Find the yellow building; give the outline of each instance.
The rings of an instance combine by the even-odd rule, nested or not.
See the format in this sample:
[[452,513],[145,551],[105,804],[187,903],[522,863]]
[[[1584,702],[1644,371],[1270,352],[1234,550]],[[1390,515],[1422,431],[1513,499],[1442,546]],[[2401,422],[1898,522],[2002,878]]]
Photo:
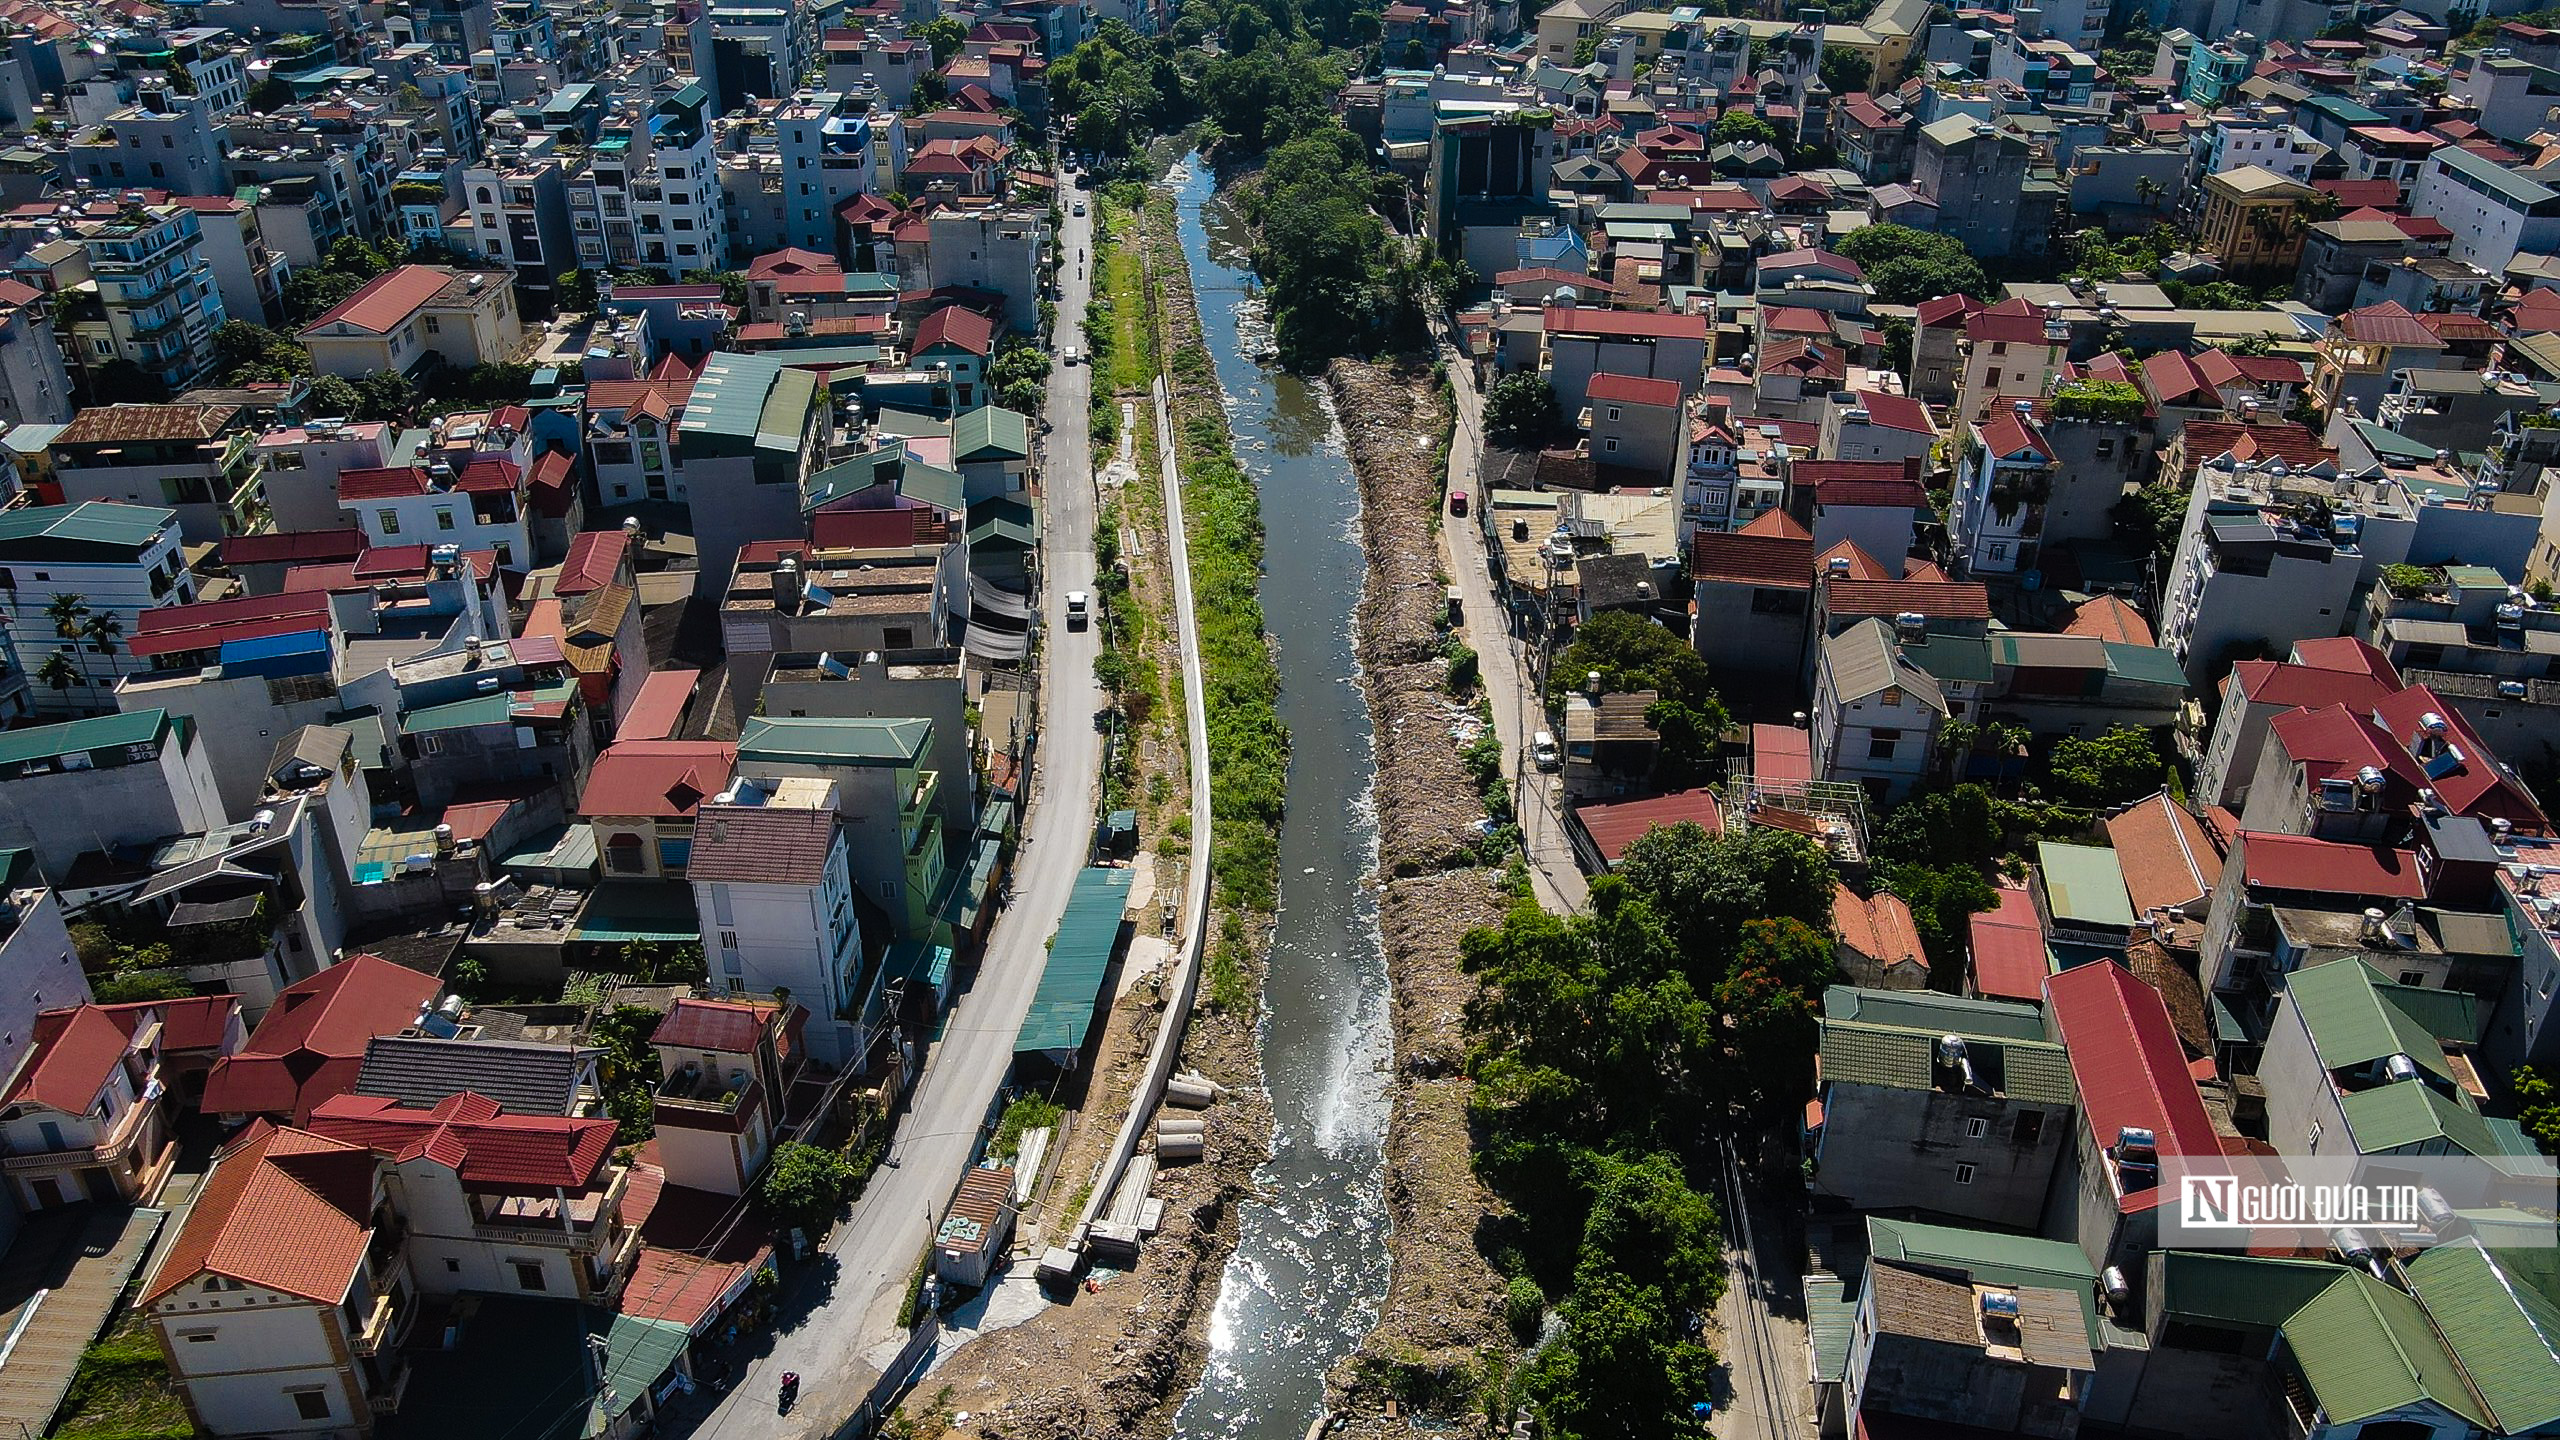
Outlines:
[[2219,259],[2228,277],[2241,280],[2289,273],[2299,265],[2309,216],[2306,208],[2319,192],[2262,166],[2243,166],[2206,177],[2198,228],[2198,249]]

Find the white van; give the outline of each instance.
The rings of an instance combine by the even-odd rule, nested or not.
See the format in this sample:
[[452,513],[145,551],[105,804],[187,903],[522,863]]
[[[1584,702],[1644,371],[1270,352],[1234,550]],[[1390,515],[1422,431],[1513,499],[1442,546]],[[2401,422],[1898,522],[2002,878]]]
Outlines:
[[1086,591],[1069,591],[1066,597],[1066,608],[1067,624],[1072,631],[1086,628],[1089,616],[1089,597]]
[[1533,763],[1539,770],[1552,771],[1560,769],[1560,753],[1556,742],[1551,732],[1540,730],[1535,735],[1532,746]]

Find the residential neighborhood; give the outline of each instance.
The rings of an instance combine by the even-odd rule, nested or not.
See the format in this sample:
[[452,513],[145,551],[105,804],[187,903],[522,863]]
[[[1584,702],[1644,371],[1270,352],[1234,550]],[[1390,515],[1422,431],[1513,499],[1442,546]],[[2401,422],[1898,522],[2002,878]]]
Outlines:
[[[1792,1440],[2489,1440],[2560,1432],[2560,826],[2560,13],[2499,4],[2000,5],[1268,0],[84,0],[0,13],[0,1432],[83,1437],[1402,1436]],[[2186,1180],[2333,1173],[2411,1196],[2391,1217],[2208,1234]]]

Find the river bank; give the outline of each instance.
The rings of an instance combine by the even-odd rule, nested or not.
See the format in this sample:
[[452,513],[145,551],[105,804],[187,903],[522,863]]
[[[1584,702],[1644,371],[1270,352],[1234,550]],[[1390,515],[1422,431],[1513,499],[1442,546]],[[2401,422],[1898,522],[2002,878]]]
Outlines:
[[[1166,1437],[1209,1359],[1208,1336],[1223,1270],[1239,1239],[1239,1212],[1269,1151],[1273,1122],[1262,1084],[1256,1012],[1272,921],[1267,900],[1275,888],[1276,850],[1248,843],[1240,855],[1221,842],[1212,967],[1183,1039],[1182,1063],[1231,1092],[1208,1112],[1204,1158],[1161,1170],[1154,1192],[1165,1201],[1165,1223],[1128,1274],[1095,1273],[1096,1284],[1028,1320],[975,1339],[920,1385],[905,1409],[917,1435],[963,1434],[1001,1440]],[[1169,377],[1175,436],[1157,436],[1146,391],[1121,385],[1136,411],[1133,469],[1106,482],[1105,501],[1129,584],[1138,683],[1161,687],[1161,700],[1133,748],[1127,800],[1156,822],[1149,849],[1189,864],[1211,860],[1187,852],[1188,818],[1176,830],[1171,816],[1182,809],[1179,668],[1169,650],[1170,609],[1157,447],[1171,444],[1183,468],[1197,603],[1205,641],[1215,632],[1260,634],[1260,612],[1238,616],[1236,531],[1204,537],[1203,525],[1250,523],[1259,542],[1248,486],[1241,517],[1233,488],[1197,484],[1211,438],[1203,419],[1226,426],[1215,382],[1186,381],[1181,356],[1202,354],[1200,319],[1170,197],[1152,188],[1134,226],[1110,239],[1141,261],[1146,329]],[[1128,1111],[1129,1088],[1163,1008],[1153,982],[1131,984],[1109,1009],[1086,1103],[1043,1212],[1070,1221],[1101,1150]],[[1276,681],[1234,674],[1240,662],[1230,642],[1225,668],[1205,675],[1213,708],[1269,707]],[[1169,862],[1157,867],[1157,896],[1178,892],[1178,869]],[[1249,603],[1255,557],[1240,561]],[[1223,771],[1213,729],[1212,772]],[[1220,832],[1234,822],[1221,804]]]
[[1510,905],[1499,872],[1473,863],[1484,807],[1459,755],[1476,713],[1451,695],[1443,638],[1445,575],[1439,571],[1436,529],[1452,412],[1428,367],[1337,360],[1326,376],[1362,493],[1361,524],[1368,560],[1355,637],[1378,756],[1379,920],[1392,989],[1395,1055],[1387,1152],[1391,1281],[1379,1324],[1329,1378],[1330,1405],[1354,1436],[1409,1435],[1410,1419],[1389,1417],[1386,1402],[1466,1429],[1481,1428],[1500,1412],[1500,1383],[1516,1350],[1503,1319],[1504,1282],[1477,1247],[1482,1226],[1502,1208],[1471,1172],[1467,1108],[1474,1084],[1464,1073],[1464,1009],[1477,984],[1458,964],[1458,941],[1471,928],[1496,922]]

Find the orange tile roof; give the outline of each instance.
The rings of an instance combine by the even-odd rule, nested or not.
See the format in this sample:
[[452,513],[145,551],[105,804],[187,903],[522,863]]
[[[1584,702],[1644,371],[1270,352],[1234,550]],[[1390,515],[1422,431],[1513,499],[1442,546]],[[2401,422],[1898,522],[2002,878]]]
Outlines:
[[454,278],[455,272],[434,266],[404,265],[378,276],[303,328],[302,335],[342,322],[377,335],[388,334],[402,325],[444,289]]
[[378,1160],[369,1150],[298,1130],[277,1127],[257,1120],[219,1157],[141,1299],[149,1306],[206,1272],[329,1305],[342,1302],[359,1271],[371,1232],[369,1222]]

